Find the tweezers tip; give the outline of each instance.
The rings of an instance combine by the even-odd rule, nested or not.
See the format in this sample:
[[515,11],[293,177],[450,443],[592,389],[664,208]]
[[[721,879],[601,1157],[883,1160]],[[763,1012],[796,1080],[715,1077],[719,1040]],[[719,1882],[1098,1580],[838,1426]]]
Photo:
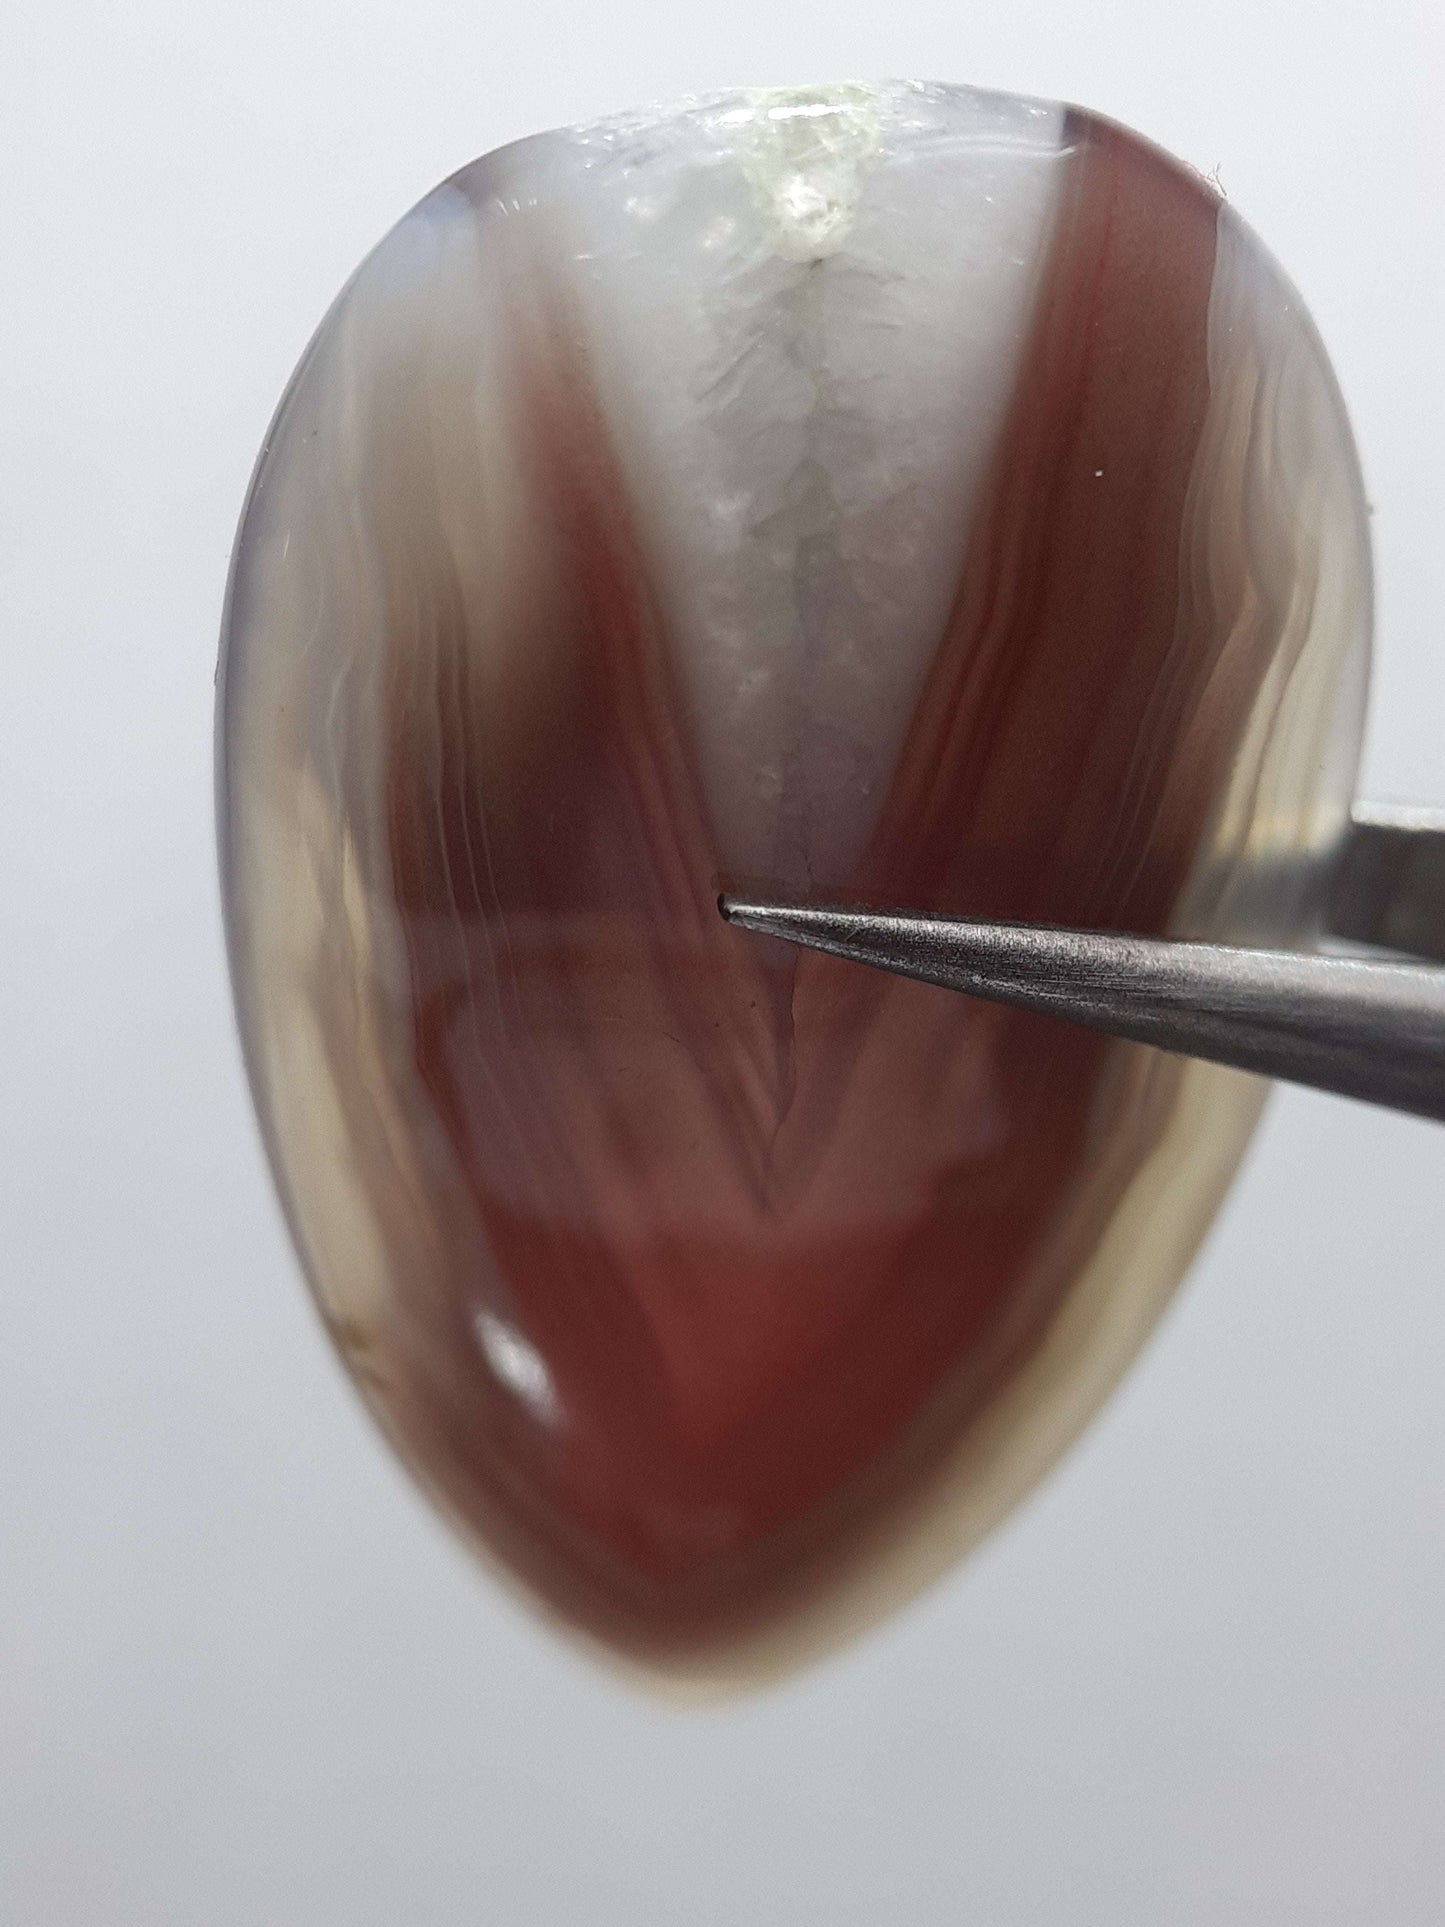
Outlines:
[[780,916],[786,920],[792,906],[777,906],[750,902],[722,891],[717,898],[718,913],[724,922],[748,930],[767,931]]

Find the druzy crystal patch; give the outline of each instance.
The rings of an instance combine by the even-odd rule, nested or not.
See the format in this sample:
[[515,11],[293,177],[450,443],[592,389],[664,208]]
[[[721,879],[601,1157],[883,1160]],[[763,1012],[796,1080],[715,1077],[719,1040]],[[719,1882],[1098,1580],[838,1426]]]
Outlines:
[[695,1672],[757,1672],[856,1630],[950,1564],[1041,1475],[1128,1365],[1187,1264],[1251,1132],[1260,1096],[1251,1080],[750,937],[719,920],[718,890],[1255,941],[1308,941],[1352,790],[1369,643],[1366,513],[1346,417],[1318,338],[1282,271],[1204,179],[1089,113],[957,88],[898,84],[712,98],[525,140],[461,171],[396,225],[342,293],[303,359],[267,439],[240,531],[222,651],[220,816],[233,975],[257,1109],[298,1248],[327,1324],[379,1421],[447,1513],[553,1615],[638,1661]]

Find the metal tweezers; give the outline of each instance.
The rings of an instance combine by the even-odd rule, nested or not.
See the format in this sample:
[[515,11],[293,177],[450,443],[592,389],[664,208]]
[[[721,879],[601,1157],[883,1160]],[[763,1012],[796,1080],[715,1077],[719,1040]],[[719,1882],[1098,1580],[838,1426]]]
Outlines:
[[1379,957],[1283,951],[897,911],[755,902],[724,895],[718,905],[724,918],[742,928],[977,997],[1062,1018],[1121,1038],[1445,1121],[1445,811],[1357,805],[1333,876],[1326,919],[1326,936],[1387,955]]

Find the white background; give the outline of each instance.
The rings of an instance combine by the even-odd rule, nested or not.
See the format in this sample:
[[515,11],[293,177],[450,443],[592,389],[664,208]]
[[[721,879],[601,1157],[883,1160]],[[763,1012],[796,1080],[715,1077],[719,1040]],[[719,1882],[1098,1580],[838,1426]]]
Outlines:
[[1119,1397],[1054,1478],[975,1559],[885,1632],[772,1695],[702,1715],[655,1708],[550,1641],[492,1589],[428,1514],[370,1430],[320,1338],[271,1200],[233,1042],[213,880],[209,712],[228,545],[260,434],[310,329],[361,253],[438,177],[508,137],[685,89],[889,74],[969,81],[1078,100],[1121,117],[1221,179],[1305,290],[1343,376],[1377,513],[1381,643],[1366,775],[1377,796],[1445,801],[1444,37],[1439,0],[1094,0],[893,0],[738,0],[690,13],[679,1],[133,0],[121,7],[0,0],[0,1754],[0,1922],[5,1927],[1016,1927],[1438,1923],[1445,1915],[1445,1411],[1445,1135],[1321,1096],[1282,1094],[1187,1291]]

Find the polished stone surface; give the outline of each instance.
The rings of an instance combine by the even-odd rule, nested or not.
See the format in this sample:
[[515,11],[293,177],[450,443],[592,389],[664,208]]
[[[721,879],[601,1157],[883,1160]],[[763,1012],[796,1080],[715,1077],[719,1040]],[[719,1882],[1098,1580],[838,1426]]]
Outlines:
[[234,981],[258,1110],[297,1244],[329,1328],[376,1415],[443,1508],[545,1608],[633,1659],[688,1673],[755,1675],[857,1629],[956,1559],[1040,1476],[1128,1365],[1190,1258],[1253,1127],[1260,1091],[1247,1080],[746,937],[717,918],[719,888],[1219,937],[1307,942],[1352,787],[1367,666],[1370,594],[1366,508],[1338,391],[1297,293],[1210,186],[1128,133],[1078,111],[951,88],[894,85],[719,98],[540,137],[486,157],[434,192],[384,239],[330,311],[280,407],[243,517],[227,617],[221,689],[220,822]]

